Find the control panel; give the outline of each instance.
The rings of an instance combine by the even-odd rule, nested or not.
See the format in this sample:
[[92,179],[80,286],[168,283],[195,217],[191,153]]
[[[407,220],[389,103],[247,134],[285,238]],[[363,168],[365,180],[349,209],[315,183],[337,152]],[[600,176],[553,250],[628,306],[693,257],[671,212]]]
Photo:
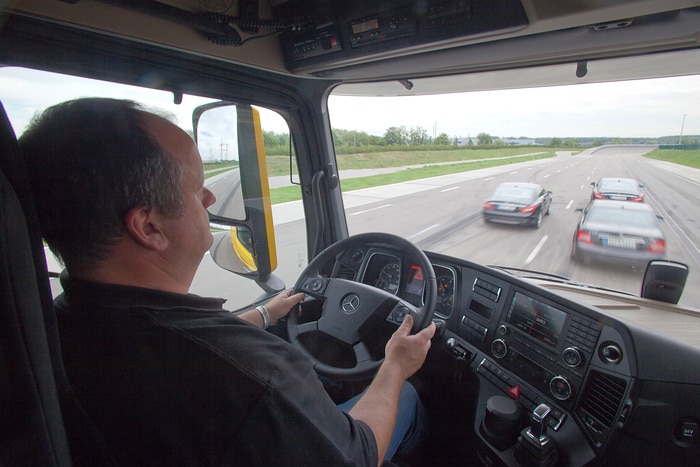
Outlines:
[[490,355],[502,365],[566,407],[581,389],[586,367],[591,360],[602,326],[598,323],[585,317],[570,314],[539,298],[516,290],[511,294],[507,309],[497,326],[495,339],[490,344]]
[[303,24],[303,26],[292,28],[279,36],[287,68],[291,71],[313,71],[370,60],[381,52],[415,48],[433,43],[455,41],[478,35],[494,34],[526,26],[528,22],[523,6],[519,0],[429,0],[422,2],[403,0],[392,1],[396,8],[379,12],[373,0],[365,0],[350,2],[338,1],[329,8],[329,17],[305,19],[300,13],[309,10],[308,3],[321,0],[291,0],[280,3],[275,9],[275,16],[277,20],[291,24]]

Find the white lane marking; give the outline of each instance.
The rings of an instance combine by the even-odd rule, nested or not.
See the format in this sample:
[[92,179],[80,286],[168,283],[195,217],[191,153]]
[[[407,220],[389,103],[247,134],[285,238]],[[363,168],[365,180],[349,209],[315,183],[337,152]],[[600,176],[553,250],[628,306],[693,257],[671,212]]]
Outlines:
[[456,187],[453,187],[441,190],[440,192],[444,193],[445,192],[451,191],[457,189],[461,188],[458,186],[454,186]]
[[548,235],[544,235],[538,244],[525,261],[524,265],[526,266],[529,265],[538,253],[548,238]]
[[545,175],[544,178],[547,178],[551,175]]
[[381,209],[392,206],[392,204],[388,204],[365,210],[352,213],[349,215],[352,216],[362,214],[380,209]]
[[514,171],[510,172],[510,174],[515,174],[519,172],[517,171]]
[[568,210],[572,205],[574,201],[572,199],[567,205],[565,209],[567,209]]
[[435,224],[418,232],[406,238],[410,239],[409,240],[421,235],[426,232],[435,228],[439,226],[441,224]]
[[495,179],[495,177],[491,177],[484,179],[484,181],[487,181]]

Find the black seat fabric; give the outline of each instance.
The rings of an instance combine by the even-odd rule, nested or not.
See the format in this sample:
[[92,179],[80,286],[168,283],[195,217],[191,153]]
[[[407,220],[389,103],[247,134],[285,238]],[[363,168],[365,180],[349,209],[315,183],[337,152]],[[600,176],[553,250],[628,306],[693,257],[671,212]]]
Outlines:
[[44,323],[43,310],[29,232],[21,202],[8,178],[4,175],[6,170],[16,178],[15,166],[18,156],[16,141],[3,110],[0,126],[0,155],[2,159],[2,172],[0,176],[0,221],[2,228],[0,239],[0,301],[2,308],[0,318],[1,347],[0,362],[1,393],[0,400],[0,465],[65,465],[70,463],[69,450],[63,424]]
[[0,261],[0,465],[114,465],[99,434],[77,399],[68,383],[62,361],[57,327],[40,230],[34,209],[31,192],[15,135],[3,107],[0,106]]

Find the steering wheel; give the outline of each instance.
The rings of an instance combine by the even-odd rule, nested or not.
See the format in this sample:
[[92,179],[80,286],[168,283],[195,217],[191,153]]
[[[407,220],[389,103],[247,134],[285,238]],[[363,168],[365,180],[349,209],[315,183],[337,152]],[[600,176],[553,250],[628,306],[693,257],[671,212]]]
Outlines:
[[[398,327],[406,314],[410,313],[414,319],[413,333],[419,331],[431,322],[436,305],[437,289],[436,275],[431,263],[423,251],[405,238],[386,233],[365,233],[346,238],[326,248],[309,263],[296,282],[293,293],[302,292],[322,302],[321,316],[317,320],[300,323],[296,313],[290,313],[287,318],[287,329],[290,342],[311,357],[318,374],[332,378],[349,380],[371,377],[377,370],[384,359],[373,359],[366,343],[363,339],[363,330],[379,320],[384,320]],[[362,246],[381,245],[399,250],[416,261],[421,270],[424,280],[423,306],[417,307],[391,293],[373,286],[341,278],[321,276],[321,270],[331,260],[336,260],[341,254]],[[341,368],[322,362],[306,348],[301,337],[309,332],[319,332],[352,347],[356,364],[350,368]]]

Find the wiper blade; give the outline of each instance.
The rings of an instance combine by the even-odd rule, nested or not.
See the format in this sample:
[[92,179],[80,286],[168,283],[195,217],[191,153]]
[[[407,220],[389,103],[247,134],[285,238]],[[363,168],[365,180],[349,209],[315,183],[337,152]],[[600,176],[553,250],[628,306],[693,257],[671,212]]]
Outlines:
[[638,296],[629,292],[581,282],[573,280],[565,276],[552,273],[513,267],[496,265],[488,265],[488,267],[501,270],[517,277],[524,278],[548,280],[548,281],[590,289],[605,291],[636,297]]

